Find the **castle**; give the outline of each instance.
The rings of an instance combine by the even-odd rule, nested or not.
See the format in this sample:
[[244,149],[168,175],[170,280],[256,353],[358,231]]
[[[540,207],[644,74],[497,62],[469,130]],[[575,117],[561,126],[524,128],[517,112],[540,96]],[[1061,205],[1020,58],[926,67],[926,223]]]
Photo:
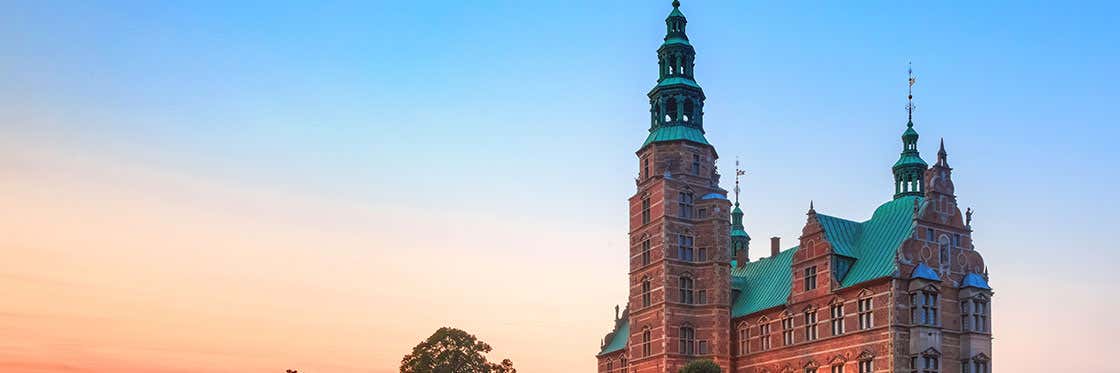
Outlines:
[[727,372],[776,373],[858,372],[987,373],[991,371],[991,288],[983,259],[972,243],[971,210],[963,214],[958,206],[944,142],[932,167],[921,158],[917,145],[919,136],[910,118],[902,135],[902,153],[892,167],[894,197],[874,210],[869,220],[860,222],[819,213],[810,205],[798,245],[781,251],[779,239],[771,238],[769,256],[753,262],[748,259],[750,241],[738,200],[738,178],[733,202],[719,185],[716,148],[704,137],[704,92],[694,78],[695,51],[686,34],[686,19],[674,0],[663,44],[658,48],[659,80],[649,94],[651,123],[648,135],[637,151],[638,167],[637,192],[629,199],[629,301],[597,353],[598,372],[674,372],[694,359],[711,359]]

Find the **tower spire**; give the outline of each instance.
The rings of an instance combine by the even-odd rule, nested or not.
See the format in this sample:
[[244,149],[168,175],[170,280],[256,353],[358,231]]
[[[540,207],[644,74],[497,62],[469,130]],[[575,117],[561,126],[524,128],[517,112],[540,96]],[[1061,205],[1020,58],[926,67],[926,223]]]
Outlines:
[[916,82],[917,78],[913,73],[912,66],[908,63],[908,91],[906,108],[908,115],[907,127],[902,136],[904,148],[899,159],[892,168],[896,192],[894,196],[896,199],[908,196],[923,196],[925,187],[924,172],[928,166],[925,161],[921,159],[917,146],[919,135],[914,128],[913,117],[914,108],[912,89]]
[[734,206],[731,213],[731,256],[734,260],[735,265],[748,263],[749,259],[749,246],[750,236],[746,233],[743,221],[744,213],[740,207],[740,203],[739,198],[741,189],[740,186],[740,177],[745,175],[746,171],[740,168],[740,162],[736,158],[736,177],[734,190],[735,194]]
[[649,93],[651,121],[648,136],[642,148],[652,143],[683,140],[705,145],[710,145],[704,137],[703,120],[703,108],[705,96],[694,75],[695,57],[696,53],[687,36],[686,29],[688,21],[680,9],[680,1],[673,1],[673,8],[665,20],[666,32],[663,42],[657,51],[658,57],[659,71],[657,83]]
[[734,191],[735,195],[735,206],[737,207],[739,206],[740,184],[740,177],[746,174],[746,171],[741,169],[739,160],[736,157],[736,174]]

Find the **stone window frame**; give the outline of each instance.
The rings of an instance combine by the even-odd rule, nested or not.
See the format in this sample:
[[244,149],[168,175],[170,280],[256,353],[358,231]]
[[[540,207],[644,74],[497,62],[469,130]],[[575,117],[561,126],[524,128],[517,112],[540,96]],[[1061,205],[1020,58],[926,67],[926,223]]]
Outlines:
[[652,341],[651,328],[647,325],[642,332],[642,357],[648,357],[652,355],[651,352]]
[[750,327],[749,323],[745,322],[740,322],[737,326],[736,330],[738,339],[737,356],[745,356],[750,353]]
[[782,313],[781,321],[783,342],[783,346],[790,346],[796,343],[795,332],[796,329],[793,314],[787,310]]
[[678,278],[679,302],[680,303],[688,305],[694,305],[696,300],[695,295],[695,288],[696,280],[692,274],[687,272],[681,274]]
[[772,349],[771,328],[771,322],[768,317],[764,316],[759,319],[759,337],[760,351],[766,351]]
[[819,311],[816,306],[810,305],[804,309],[803,314],[805,323],[804,327],[805,333],[805,341],[813,341],[819,339]]
[[652,305],[652,290],[651,277],[647,275],[642,278],[641,287],[642,307],[648,307]]
[[868,350],[863,350],[857,358],[858,364],[857,372],[862,373],[870,373],[874,372],[874,362],[875,356],[872,352]]
[[863,289],[859,294],[857,301],[857,315],[859,320],[858,325],[860,330],[866,330],[874,328],[874,307],[873,294],[867,289]]
[[803,288],[805,292],[817,289],[817,275],[818,273],[816,264],[815,265],[804,268],[803,279],[804,284]]
[[[925,287],[909,293],[910,303],[910,310],[911,324],[938,327],[942,326],[941,309],[940,305],[941,297],[940,289],[932,284]],[[929,320],[932,315],[932,322]]]
[[687,356],[695,356],[697,351],[696,348],[696,338],[695,327],[691,324],[687,322],[678,327],[678,340],[679,354]]
[[[830,313],[829,316],[832,335],[835,336],[846,334],[845,325],[845,319],[846,313],[844,308],[845,302],[842,298],[836,297],[829,304]],[[837,315],[837,310],[839,311]]]

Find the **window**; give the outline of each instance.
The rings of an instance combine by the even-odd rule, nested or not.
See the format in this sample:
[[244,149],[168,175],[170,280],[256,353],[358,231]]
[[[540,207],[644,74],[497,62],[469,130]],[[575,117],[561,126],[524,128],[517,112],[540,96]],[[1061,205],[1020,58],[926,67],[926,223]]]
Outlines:
[[698,290],[697,293],[697,300],[696,304],[698,304],[702,305],[707,304],[706,290]]
[[679,282],[680,302],[686,304],[693,304],[693,280],[689,277],[680,277]]
[[703,355],[705,355],[709,353],[708,341],[707,341],[702,340],[697,342],[697,350],[698,354]]
[[693,237],[683,235],[679,235],[678,240],[678,258],[681,260],[690,262],[694,261]]
[[643,159],[643,162],[642,177],[648,179],[650,175],[649,162],[649,158],[647,157]]
[[923,363],[921,373],[939,373],[939,357],[930,355],[922,358]]
[[695,355],[695,332],[693,328],[688,326],[682,326],[680,329],[679,352],[685,355]]
[[817,314],[816,310],[815,310],[805,312],[804,316],[805,322],[805,332],[807,341],[811,341],[816,340],[818,336],[817,319]]
[[974,372],[972,373],[989,373],[988,366],[988,362],[986,361],[974,361]]
[[804,372],[807,373],[817,373],[817,368],[805,368]]
[[749,327],[741,326],[738,330],[738,352],[739,356],[746,355],[749,351]]
[[930,228],[927,228],[927,241],[933,242],[934,240],[935,242],[935,233],[934,229]]
[[939,298],[937,293],[925,291],[921,291],[910,295],[911,305],[911,323],[916,324],[934,326],[939,325]]
[[703,219],[707,217],[707,211],[705,208],[702,208],[698,209],[697,217],[700,219]]
[[759,327],[760,341],[760,350],[766,351],[771,348],[770,326],[768,321],[764,321]]
[[650,289],[651,285],[648,277],[643,279],[641,286],[642,302],[642,307],[647,307],[651,305],[651,300]]
[[863,360],[865,361],[860,361],[858,365],[858,372],[861,373],[872,373],[873,371],[873,360]]
[[969,373],[970,367],[969,361],[967,359],[961,361],[961,373]]
[[612,361],[608,361],[606,367],[607,372],[609,372],[613,371],[613,363]]
[[684,218],[692,218],[693,198],[693,193],[689,192],[683,192],[680,194],[679,209],[679,217]]
[[817,285],[817,266],[812,266],[804,269],[804,290],[809,291],[815,289]]
[[988,310],[987,303],[979,300],[974,300],[973,303],[973,324],[975,331],[983,332],[987,330],[987,312]]
[[961,316],[961,325],[962,331],[970,331],[972,328],[970,323],[971,319],[971,305],[970,300],[966,299],[960,300]]
[[831,368],[831,373],[844,373],[844,366],[841,364],[837,365],[833,365]]
[[641,262],[643,266],[650,264],[651,260],[651,244],[649,239],[647,239],[642,242]]
[[844,314],[843,303],[839,304],[835,304],[830,307],[831,324],[832,330],[832,335],[840,335],[844,334]]
[[700,156],[694,154],[693,157],[692,169],[691,170],[693,175],[697,175],[697,177],[700,173]]
[[961,241],[962,235],[960,234],[954,234],[954,247],[961,247]]
[[651,333],[648,328],[643,331],[642,338],[642,351],[643,357],[647,357],[651,355]]
[[859,328],[862,330],[871,328],[873,325],[872,302],[872,298],[869,297],[858,300],[858,306]]
[[642,224],[648,224],[650,221],[650,201],[648,197],[644,197],[642,200],[642,214],[641,220]]
[[783,333],[783,345],[786,346],[792,345],[794,342],[794,321],[792,316],[789,316],[782,319],[781,323],[783,328],[782,335]]
[[697,252],[697,260],[701,262],[704,262],[708,260],[707,255],[707,249],[705,248],[699,248]]

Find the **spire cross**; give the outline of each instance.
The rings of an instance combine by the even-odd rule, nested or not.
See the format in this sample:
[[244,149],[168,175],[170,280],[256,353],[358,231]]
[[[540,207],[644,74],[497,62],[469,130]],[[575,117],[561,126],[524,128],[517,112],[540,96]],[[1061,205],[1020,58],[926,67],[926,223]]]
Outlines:
[[736,169],[735,190],[734,188],[735,196],[735,202],[737,206],[739,202],[740,188],[740,176],[746,175],[746,171],[741,169],[739,161],[737,157],[736,162]]
[[912,88],[916,83],[916,76],[914,76],[912,69],[912,63],[908,63],[908,103],[906,107],[908,112],[908,122],[912,123],[912,113],[915,108],[913,101]]

